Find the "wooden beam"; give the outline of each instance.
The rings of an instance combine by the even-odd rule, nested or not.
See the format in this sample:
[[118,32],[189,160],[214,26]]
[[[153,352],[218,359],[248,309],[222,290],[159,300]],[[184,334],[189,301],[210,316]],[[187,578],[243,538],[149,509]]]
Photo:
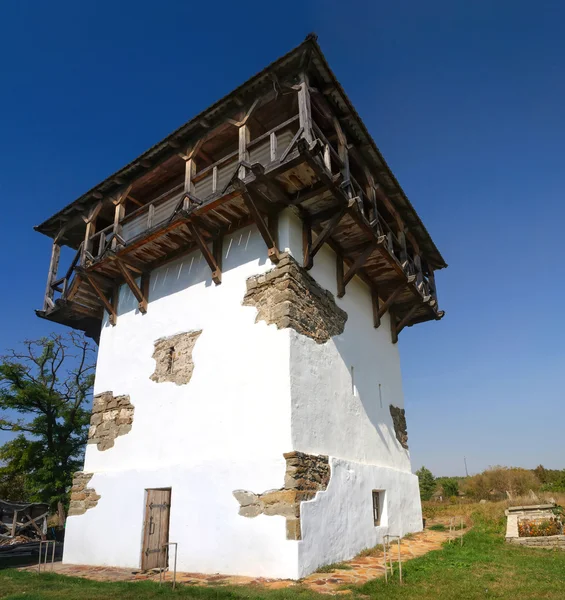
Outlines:
[[213,256],[221,273],[222,268],[223,256],[223,235],[220,235],[213,240],[212,247]]
[[303,74],[302,81],[299,86],[298,93],[299,122],[302,129],[303,127],[303,136],[309,144],[312,143],[313,139],[311,107],[311,103],[308,80],[307,75]]
[[61,247],[55,240],[52,245],[52,249],[48,273],[46,288],[44,298],[43,310],[46,311],[50,308],[54,308],[53,298],[54,292],[52,288],[53,283],[56,281],[60,257],[60,253]]
[[344,277],[344,270],[343,257],[338,253],[336,253],[336,275],[337,291],[337,295],[341,298],[345,294]]
[[144,272],[141,276],[140,287],[142,294],[146,301],[148,306],[149,299],[150,285],[150,272]]
[[379,319],[383,317],[385,313],[389,310],[396,299],[405,288],[406,286],[406,282],[402,282],[390,295],[384,303],[380,307],[378,311],[378,315]]
[[435,280],[435,276],[433,268],[429,265],[428,266],[428,279],[430,286],[430,292],[432,297],[436,302],[437,304],[437,290]]
[[91,249],[92,243],[90,238],[96,233],[96,220],[92,219],[87,221],[86,225],[84,242],[83,242],[81,255],[80,260],[80,264],[84,266],[85,262],[87,253],[92,254]]
[[397,333],[397,337],[404,328],[409,322],[412,317],[418,309],[419,308],[418,304],[415,304],[404,317],[397,325],[396,329]]
[[140,275],[147,269],[143,263],[123,254],[118,256],[118,255],[114,253],[110,253],[109,256],[110,260],[114,260],[115,261],[119,260],[125,264],[130,270],[139,275]]
[[117,248],[118,244],[117,236],[121,234],[122,229],[121,222],[125,215],[125,204],[122,202],[115,204],[115,210],[113,228],[113,236],[111,244],[112,249]]
[[185,169],[184,190],[185,196],[183,202],[183,209],[188,211],[190,203],[189,195],[194,195],[195,191],[193,180],[196,173],[196,164],[193,158],[187,158],[185,161]]
[[212,272],[212,279],[216,285],[221,284],[221,268],[214,255],[210,250],[200,231],[193,222],[189,221],[186,225],[194,241],[202,253]]
[[307,264],[304,265],[306,269],[310,269],[313,265],[313,259],[322,246],[330,236],[339,223],[340,221],[347,211],[347,206],[342,206],[340,210],[332,217],[315,240],[311,247],[311,249]]
[[[40,529],[36,523],[36,521],[40,519],[45,517],[47,513],[33,519],[28,514],[24,515],[24,519],[27,519],[29,522],[40,536],[43,541],[45,539],[45,535],[44,535],[42,530]],[[22,523],[22,524],[27,526],[27,523]]]
[[368,257],[372,254],[375,249],[375,244],[370,243],[361,253],[354,261],[350,268],[348,270],[343,279],[344,294],[345,292],[345,288],[360,268],[362,268]]
[[268,252],[268,256],[273,263],[278,263],[280,259],[280,254],[275,239],[272,234],[271,231],[257,207],[252,196],[252,191],[240,181],[241,185],[238,188],[246,206],[258,229],[260,234],[267,245]]
[[309,263],[312,243],[312,229],[310,217],[306,214],[304,214],[302,220],[302,229],[303,251],[303,265],[304,267]]
[[11,529],[11,537],[14,537],[16,533],[17,517],[18,511],[16,510],[14,510],[14,512]]
[[375,287],[371,287],[371,297],[373,313],[373,324],[374,328],[379,328],[381,321],[379,314],[379,301],[380,303],[378,292]]
[[390,309],[389,313],[391,332],[391,342],[395,345],[398,341],[397,317],[394,312],[394,310]]
[[116,258],[116,263],[125,280],[126,283],[132,292],[138,303],[138,308],[143,315],[147,312],[147,299],[142,290],[137,284],[133,275],[126,264],[120,258]]
[[90,286],[98,297],[104,306],[109,315],[109,321],[112,326],[115,326],[117,322],[117,314],[112,303],[109,300],[106,295],[98,284],[95,278],[91,276],[91,274],[81,268],[80,272],[83,279],[85,279]]
[[[248,145],[250,141],[250,132],[248,127],[244,124],[239,127],[238,156],[239,162],[249,162],[249,156]],[[241,166],[238,173],[238,177],[243,180],[246,175],[246,170],[244,166]]]
[[110,299],[112,307],[116,315],[118,315],[119,301],[120,284],[115,282],[112,288],[112,294]]
[[99,213],[103,206],[103,202],[99,201],[89,212],[87,215],[83,215],[83,219],[85,223],[88,223],[96,219]]
[[272,132],[270,135],[270,158],[271,162],[272,162],[276,161],[277,157],[277,139],[276,132]]

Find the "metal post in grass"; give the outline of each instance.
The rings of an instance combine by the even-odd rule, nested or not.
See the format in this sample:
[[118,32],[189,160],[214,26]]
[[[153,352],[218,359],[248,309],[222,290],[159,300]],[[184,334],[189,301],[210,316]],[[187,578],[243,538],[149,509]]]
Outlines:
[[388,583],[388,571],[387,558],[386,541],[386,537],[388,536],[383,536],[383,555],[384,563],[385,579],[385,583]]
[[398,537],[398,552],[399,572],[399,581],[401,585],[402,583],[402,571],[401,552],[401,539],[399,535]]
[[463,517],[461,517],[460,520],[460,527],[461,531],[460,540],[460,545],[463,546]]
[[42,558],[43,552],[43,548],[45,548],[44,559],[43,563],[46,570],[49,551],[49,544],[52,544],[51,561],[51,572],[54,568],[55,548],[56,540],[40,540],[39,545],[39,551],[38,572],[40,575],[41,571]]
[[[162,548],[166,550],[167,564],[168,566],[169,550],[169,546],[175,546],[174,564],[173,573],[173,578],[172,589],[174,590],[176,587],[176,579],[177,563],[178,543],[171,542],[163,544]],[[168,567],[160,567],[160,574],[159,585],[161,585],[162,581],[165,581],[166,575],[166,571]]]

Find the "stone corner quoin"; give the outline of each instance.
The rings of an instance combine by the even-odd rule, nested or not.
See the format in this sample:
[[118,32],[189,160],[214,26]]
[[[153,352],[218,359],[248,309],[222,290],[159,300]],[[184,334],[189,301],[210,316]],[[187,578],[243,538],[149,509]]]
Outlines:
[[333,294],[321,287],[307,271],[297,263],[295,259],[288,254],[283,254],[278,264],[268,272],[248,278],[246,283],[247,289],[243,301],[243,306],[253,306],[258,310],[256,322],[264,321],[268,324],[275,324],[278,329],[291,328],[298,333],[309,337],[319,344],[323,344],[335,336],[343,333],[348,316],[346,312],[337,306]]

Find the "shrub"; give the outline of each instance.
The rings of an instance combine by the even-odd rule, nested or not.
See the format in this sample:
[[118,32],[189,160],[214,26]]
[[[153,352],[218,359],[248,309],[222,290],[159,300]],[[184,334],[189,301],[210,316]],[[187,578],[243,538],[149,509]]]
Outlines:
[[530,490],[537,491],[540,489],[540,482],[536,475],[530,470],[512,467],[503,467],[497,466],[488,469],[482,473],[469,478],[465,482],[465,492],[470,496],[478,500],[485,499],[502,499],[508,496],[513,497],[529,494]]

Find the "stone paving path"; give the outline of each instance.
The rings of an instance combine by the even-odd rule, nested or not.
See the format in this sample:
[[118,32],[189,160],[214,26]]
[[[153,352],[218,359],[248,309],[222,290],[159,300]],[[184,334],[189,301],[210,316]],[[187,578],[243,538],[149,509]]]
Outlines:
[[[343,586],[362,584],[373,579],[384,576],[383,551],[376,550],[367,556],[358,556],[351,560],[339,564],[346,564],[347,568],[337,569],[328,573],[314,573],[300,581],[246,577],[215,574],[211,575],[195,573],[177,573],[177,582],[187,585],[207,586],[222,585],[249,585],[262,587],[268,589],[277,589],[300,585],[324,594],[349,594],[350,590],[342,590]],[[144,573],[130,569],[73,565],[58,563],[54,564],[53,571],[58,574],[85,578],[104,582],[148,580],[159,581],[159,573]],[[434,531],[428,529],[401,541],[401,556],[402,562],[421,556],[432,550],[438,550],[450,537],[449,531]],[[393,547],[393,560],[398,561],[398,548],[396,542]],[[20,570],[36,571],[38,567],[25,567]],[[172,581],[172,572],[166,574],[166,581]],[[458,544],[461,531],[456,531],[455,537]],[[47,571],[51,570],[49,565]]]

